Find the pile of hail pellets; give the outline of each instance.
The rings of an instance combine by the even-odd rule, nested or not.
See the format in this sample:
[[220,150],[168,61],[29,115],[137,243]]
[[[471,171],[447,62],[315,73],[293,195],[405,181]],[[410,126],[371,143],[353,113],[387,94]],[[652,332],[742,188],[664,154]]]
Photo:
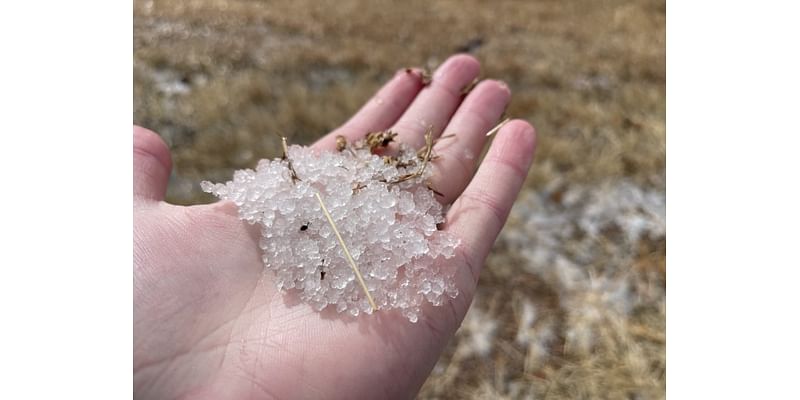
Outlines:
[[[323,152],[307,147],[289,146],[283,158],[260,161],[255,170],[236,170],[233,180],[223,184],[202,183],[202,189],[237,205],[240,218],[252,224],[260,223],[262,236],[260,244],[266,269],[279,289],[299,291],[301,299],[320,311],[328,307],[357,316],[374,310],[332,226],[324,212],[317,194],[329,212],[377,308],[383,310],[397,309],[412,322],[417,321],[425,302],[440,305],[458,294],[454,278],[455,268],[445,260],[454,257],[458,240],[446,231],[437,229],[437,225],[444,222],[443,209],[426,183],[432,169],[422,167],[429,159],[403,144],[395,157],[374,155],[375,147],[366,140],[353,145],[341,145],[337,152]],[[394,134],[381,131],[378,143],[385,146]]]

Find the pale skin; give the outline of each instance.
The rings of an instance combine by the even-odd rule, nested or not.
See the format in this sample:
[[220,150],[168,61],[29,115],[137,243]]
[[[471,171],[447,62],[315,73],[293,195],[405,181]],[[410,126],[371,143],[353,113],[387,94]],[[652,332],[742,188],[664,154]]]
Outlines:
[[523,120],[510,120],[497,133],[481,165],[476,165],[487,139],[486,133],[497,123],[511,96],[508,87],[500,81],[484,80],[464,97],[459,92],[479,75],[479,63],[469,55],[455,55],[435,71],[431,85],[423,86],[418,73],[400,71],[348,121],[313,145],[322,150],[334,150],[337,134],[354,141],[368,132],[390,128],[400,133],[396,140],[422,147],[427,125],[433,125],[435,136],[454,133],[456,137],[438,142],[433,150],[440,156],[433,163],[432,186],[444,195],[440,200],[451,205],[444,228],[461,239],[456,256],[446,261],[456,264],[459,295],[443,306],[426,308],[418,323],[411,323],[396,311],[383,311],[348,319],[329,309],[319,313],[297,299],[295,294],[278,292],[261,260],[258,230],[239,220],[234,205],[226,202],[186,207],[163,202],[171,166],[169,150],[156,133],[134,126],[134,344],[134,392],[137,399],[348,399],[411,398],[416,394],[463,319],[472,300],[483,263],[507,217],[532,162],[536,139],[533,127]]

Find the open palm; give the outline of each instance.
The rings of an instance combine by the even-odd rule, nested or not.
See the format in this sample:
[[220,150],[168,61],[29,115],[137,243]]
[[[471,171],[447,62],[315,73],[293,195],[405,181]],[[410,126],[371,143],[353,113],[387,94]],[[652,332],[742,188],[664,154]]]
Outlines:
[[398,140],[418,147],[424,144],[424,131],[432,124],[436,136],[453,133],[455,138],[437,143],[432,185],[450,205],[445,228],[462,240],[455,257],[446,261],[456,263],[459,296],[443,306],[425,308],[418,324],[411,323],[397,311],[382,311],[352,319],[327,309],[320,314],[298,300],[295,294],[278,292],[269,273],[264,273],[258,241],[259,230],[239,220],[235,206],[227,202],[187,207],[168,204],[163,201],[171,164],[168,149],[157,135],[142,128],[134,127],[134,391],[136,398],[247,399],[251,398],[310,399],[407,398],[415,396],[468,310],[482,265],[503,224],[525,178],[533,156],[535,133],[527,122],[515,120],[503,125],[476,174],[475,169],[489,129],[497,122],[510,98],[508,87],[498,81],[484,80],[465,97],[460,91],[478,76],[479,63],[471,56],[457,55],[447,60],[434,74],[432,84],[424,86],[418,73],[400,71],[348,122],[313,145],[323,149],[334,149],[336,134],[354,141],[368,132],[390,128],[399,133]]

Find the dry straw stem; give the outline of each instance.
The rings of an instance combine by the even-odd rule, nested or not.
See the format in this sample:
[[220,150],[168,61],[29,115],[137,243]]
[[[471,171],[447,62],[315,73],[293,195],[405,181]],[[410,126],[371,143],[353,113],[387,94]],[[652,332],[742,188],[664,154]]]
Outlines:
[[[373,311],[377,311],[377,307],[366,285],[360,272],[334,222],[319,193],[315,192],[315,195],[327,219],[338,239],[349,262],[371,306]],[[300,180],[296,172],[293,167],[291,159],[288,156],[288,148],[286,136],[281,136],[281,141],[283,149],[283,159],[287,160],[293,182]]]
[[377,307],[374,300],[369,292],[364,280],[349,251],[333,220],[322,199],[319,193],[315,192],[315,195],[327,219],[338,239],[349,262],[371,306],[373,311],[377,311]]
[[480,81],[480,77],[475,77],[471,82],[464,86],[460,92],[461,95],[464,96],[470,93]]
[[487,137],[491,136],[501,129],[501,128],[511,119],[507,117],[504,119],[493,128],[489,131],[488,131],[486,135]]
[[427,163],[430,162],[434,142],[433,137],[433,127],[429,126],[427,131],[425,137],[426,144],[424,148],[425,152],[422,156],[422,162],[418,168],[415,172],[406,174],[393,181],[387,183],[391,184],[395,184],[403,182],[410,179],[422,176],[425,170]]
[[423,159],[423,162],[417,176],[422,176],[428,163],[430,160],[432,154],[433,144],[433,136],[432,127],[431,125],[425,135],[426,147],[426,152]]
[[288,149],[287,140],[285,136],[281,136],[281,140],[283,152],[283,156],[282,158],[288,162],[288,169],[290,170],[291,176],[293,183],[300,180],[294,168],[293,167],[291,159],[289,159],[288,154]]

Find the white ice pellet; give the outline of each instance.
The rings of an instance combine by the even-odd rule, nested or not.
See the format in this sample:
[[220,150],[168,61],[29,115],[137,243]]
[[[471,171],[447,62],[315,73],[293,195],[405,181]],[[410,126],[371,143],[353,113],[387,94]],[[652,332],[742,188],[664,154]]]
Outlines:
[[[392,184],[387,183],[415,170],[416,166],[399,168],[371,153],[368,148],[318,153],[307,147],[290,146],[287,155],[300,180],[293,181],[287,160],[261,160],[256,169],[236,171],[233,180],[221,185],[202,181],[201,189],[225,200],[231,200],[238,206],[240,219],[261,225],[262,237],[260,244],[267,273],[271,273],[278,288],[298,290],[301,298],[317,311],[332,306],[340,313],[346,312],[354,316],[371,312],[371,307],[340,245],[315,196],[320,194],[364,279],[378,308],[384,310],[397,309],[412,322],[417,321],[425,302],[441,306],[445,301],[444,295],[455,297],[458,293],[454,280],[455,269],[446,259],[454,256],[458,240],[446,231],[437,230],[436,224],[443,221],[443,208],[423,181],[431,175],[430,167],[424,176]],[[399,161],[416,160],[415,151],[402,146]]]

